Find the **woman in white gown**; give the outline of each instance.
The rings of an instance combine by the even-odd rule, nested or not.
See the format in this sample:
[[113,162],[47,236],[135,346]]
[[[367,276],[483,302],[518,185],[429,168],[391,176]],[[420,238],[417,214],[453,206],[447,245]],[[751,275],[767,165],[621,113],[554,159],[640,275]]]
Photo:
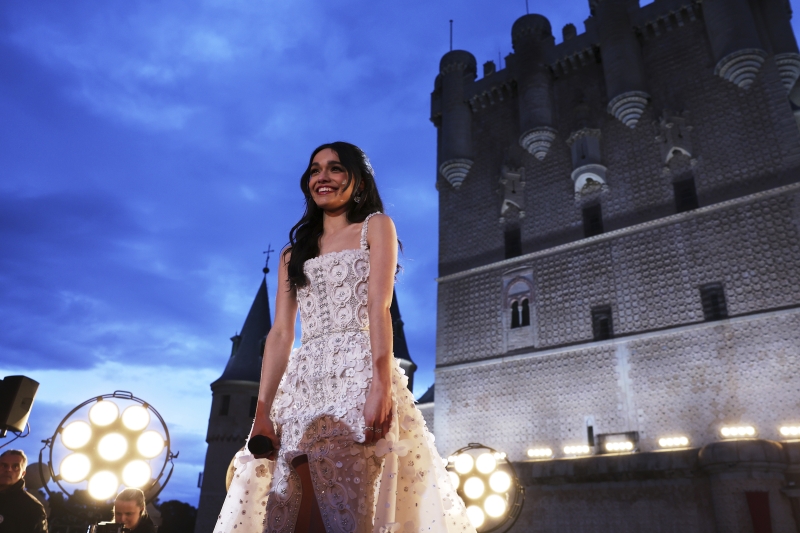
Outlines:
[[[268,456],[255,458],[244,451],[237,454],[232,482],[214,533],[290,533],[294,532],[361,533],[474,532],[435,448],[432,438],[407,386],[407,379],[393,357],[390,307],[397,264],[397,237],[392,219],[381,214],[382,204],[368,159],[359,147],[339,141],[316,148],[300,184],[306,198],[306,213],[290,232],[290,244],[281,255],[275,319],[266,341],[257,410],[251,435],[267,435],[276,449]],[[295,320],[299,306],[302,328],[301,346],[293,351]]]

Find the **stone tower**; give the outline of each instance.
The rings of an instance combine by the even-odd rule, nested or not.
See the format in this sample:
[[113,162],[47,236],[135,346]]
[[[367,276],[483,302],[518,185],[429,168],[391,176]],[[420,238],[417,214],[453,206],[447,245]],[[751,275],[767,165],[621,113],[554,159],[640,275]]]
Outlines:
[[[513,531],[609,531],[641,531],[731,531],[795,531],[800,522],[800,443],[800,376],[793,370],[800,362],[800,181],[800,133],[789,98],[800,74],[800,59],[787,0],[657,0],[641,8],[636,0],[591,0],[583,33],[567,24],[557,45],[548,20],[540,15],[523,15],[511,28],[513,51],[500,71],[489,61],[478,79],[473,55],[460,49],[443,55],[432,95],[431,119],[438,131],[439,251],[436,399],[424,409],[433,410],[437,443],[443,456],[473,441],[506,451],[526,484],[527,500]],[[607,443],[630,442],[630,454],[612,454]]]
[[222,376],[211,384],[212,403],[206,440],[208,444],[195,529],[195,533],[212,533],[226,494],[225,478],[229,464],[236,452],[243,446],[251,428],[256,406],[264,344],[271,325],[270,307],[265,274],[240,333],[232,337],[231,354]]

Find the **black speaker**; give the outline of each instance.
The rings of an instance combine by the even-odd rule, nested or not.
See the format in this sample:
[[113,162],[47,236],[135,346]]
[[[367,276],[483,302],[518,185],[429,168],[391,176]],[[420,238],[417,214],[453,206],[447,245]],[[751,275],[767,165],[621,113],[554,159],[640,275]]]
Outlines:
[[15,432],[21,432],[25,429],[32,405],[39,386],[38,382],[24,376],[9,376],[0,381],[0,431],[3,435],[7,429]]

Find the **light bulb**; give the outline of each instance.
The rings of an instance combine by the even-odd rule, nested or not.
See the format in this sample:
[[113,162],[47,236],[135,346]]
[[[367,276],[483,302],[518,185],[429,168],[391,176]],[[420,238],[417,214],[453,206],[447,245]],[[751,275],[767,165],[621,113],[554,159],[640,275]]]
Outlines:
[[150,423],[150,416],[147,409],[139,405],[131,405],[123,411],[122,418],[123,423],[129,430],[138,431],[144,429]]
[[497,461],[493,455],[489,453],[484,453],[479,455],[476,461],[476,467],[479,472],[486,474],[488,474],[495,470],[497,465]]
[[63,445],[70,450],[75,450],[80,448],[87,444],[91,438],[92,434],[92,430],[90,425],[84,421],[74,421],[66,426],[62,431],[61,438]]
[[164,447],[164,440],[158,432],[154,430],[149,430],[140,435],[137,441],[137,449],[141,455],[147,458],[153,458],[160,454]]
[[466,512],[468,518],[474,527],[477,528],[482,526],[485,520],[485,516],[483,511],[477,506],[474,505],[467,507]]
[[479,478],[473,476],[466,480],[463,488],[465,495],[469,498],[474,500],[480,498],[483,494],[485,490],[485,486],[483,481]]
[[134,460],[127,464],[123,470],[122,477],[124,484],[129,487],[139,488],[149,481],[151,476],[151,468],[145,461],[139,460]]
[[457,473],[456,473],[452,471],[448,471],[449,476],[454,489],[458,489],[458,488],[460,484],[460,479]]
[[115,403],[107,400],[100,400],[89,410],[89,417],[92,423],[98,426],[107,426],[114,422],[119,417],[119,408]]
[[110,433],[101,438],[98,444],[97,450],[100,456],[107,461],[117,461],[127,453],[128,443],[124,436],[118,433]]
[[496,471],[490,476],[489,481],[489,485],[492,490],[497,493],[505,493],[510,488],[511,482],[511,478],[506,472],[502,471]]
[[59,472],[61,478],[70,483],[77,483],[84,480],[91,470],[91,463],[89,459],[86,455],[79,453],[71,454],[64,458],[60,465]]
[[474,465],[474,460],[472,456],[468,453],[460,453],[456,458],[454,467],[456,471],[461,474],[465,474],[471,471]]
[[103,501],[108,499],[115,494],[119,485],[118,477],[109,471],[102,471],[93,475],[90,479],[88,485],[88,492],[92,498]]
[[501,516],[505,513],[506,509],[506,503],[505,499],[498,495],[494,494],[487,497],[484,503],[484,508],[487,514],[491,517],[496,518]]

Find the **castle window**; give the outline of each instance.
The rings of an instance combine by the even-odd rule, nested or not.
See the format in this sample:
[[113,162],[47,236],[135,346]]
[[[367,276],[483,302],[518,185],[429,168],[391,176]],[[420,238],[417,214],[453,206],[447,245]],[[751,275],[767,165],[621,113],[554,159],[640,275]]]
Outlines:
[[584,236],[588,238],[594,236],[604,233],[602,213],[600,204],[595,204],[583,208],[583,216]]
[[699,207],[696,189],[695,185],[695,181],[693,177],[688,177],[690,178],[680,180],[673,183],[676,212],[679,213],[695,209]]
[[520,327],[519,305],[515,300],[511,305],[511,329]]
[[521,315],[521,320],[520,325],[523,327],[530,325],[530,309],[528,299],[523,299],[521,303],[520,309]]
[[250,399],[249,416],[250,418],[254,418],[256,413],[257,401],[257,397],[251,397]]
[[230,395],[223,395],[221,401],[219,412],[219,416],[227,416],[229,411],[230,403]]
[[728,316],[727,306],[723,287],[721,283],[711,283],[700,287],[701,302],[705,321],[710,321],[723,319]]
[[593,337],[595,341],[605,340],[613,337],[613,331],[612,314],[610,306],[602,306],[591,309],[592,323]]
[[505,258],[507,259],[519,256],[522,254],[521,233],[519,226],[514,228],[506,228],[504,233],[505,247]]

